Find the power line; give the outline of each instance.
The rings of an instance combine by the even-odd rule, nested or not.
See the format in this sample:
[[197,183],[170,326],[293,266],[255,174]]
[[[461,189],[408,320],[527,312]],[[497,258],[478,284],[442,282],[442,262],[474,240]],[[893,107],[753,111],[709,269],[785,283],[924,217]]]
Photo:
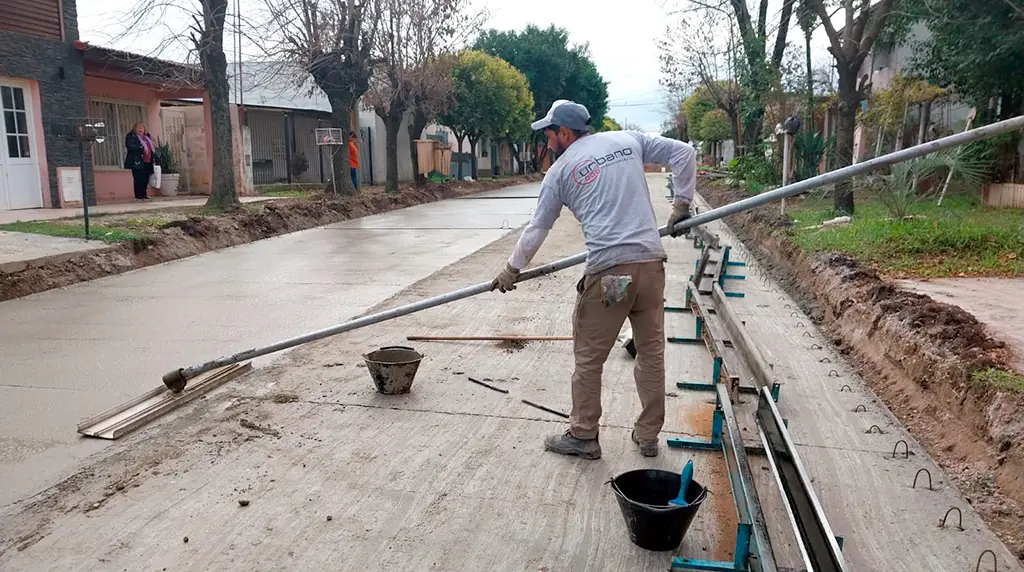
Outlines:
[[611,104],[607,107],[611,108],[636,107],[659,106],[664,105],[664,102],[660,101],[658,102],[634,103]]
[[658,93],[663,93],[664,89],[660,88],[659,89],[639,94],[633,94],[635,95],[617,97],[609,99],[609,102],[616,101],[626,101],[632,99],[638,99],[650,95]]

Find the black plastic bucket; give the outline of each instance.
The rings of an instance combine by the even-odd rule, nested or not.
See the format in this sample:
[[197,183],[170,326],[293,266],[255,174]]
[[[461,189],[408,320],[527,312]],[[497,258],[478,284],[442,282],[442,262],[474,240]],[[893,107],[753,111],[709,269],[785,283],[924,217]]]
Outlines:
[[678,496],[681,480],[680,473],[654,469],[643,469],[625,472],[611,480],[610,484],[625,520],[631,541],[644,549],[655,551],[672,551],[677,549],[707,495],[707,489],[694,480],[690,482],[685,497],[689,505],[685,507],[669,504]]

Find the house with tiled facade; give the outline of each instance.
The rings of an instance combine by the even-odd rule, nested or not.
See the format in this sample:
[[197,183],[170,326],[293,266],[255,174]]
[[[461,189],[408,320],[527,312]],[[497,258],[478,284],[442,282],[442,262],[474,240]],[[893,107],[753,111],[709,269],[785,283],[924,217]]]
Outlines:
[[[143,121],[156,139],[165,140],[163,101],[197,97],[203,103],[205,123],[209,125],[209,110],[200,76],[194,67],[94,46],[79,40],[75,0],[3,0],[3,15],[0,19],[0,126],[0,210],[64,207],[82,203],[83,197],[91,204],[132,200],[131,174],[123,169],[123,138],[137,121]],[[105,123],[108,135],[103,142],[89,144],[83,165],[77,142],[62,138],[60,126],[86,118]]]

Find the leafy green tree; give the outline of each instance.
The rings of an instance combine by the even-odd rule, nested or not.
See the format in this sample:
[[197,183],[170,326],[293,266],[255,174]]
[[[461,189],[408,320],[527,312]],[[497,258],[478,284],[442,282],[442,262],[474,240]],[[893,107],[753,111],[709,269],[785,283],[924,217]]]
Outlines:
[[699,127],[699,131],[702,135],[703,139],[708,141],[717,142],[728,140],[731,135],[731,129],[729,119],[723,110],[719,109],[713,109],[702,117]]
[[[1024,60],[1024,4],[1019,0],[906,0],[893,32],[894,41],[905,41],[912,23],[925,23],[931,36],[923,41],[913,43],[912,69],[936,85],[952,90],[966,102],[977,107],[978,115],[975,124],[981,124],[1009,118],[1024,112],[1024,74],[1020,74],[1020,62]],[[1024,156],[1020,151],[1020,133],[1015,133],[983,143],[991,150],[995,169],[992,174],[994,180],[1011,180],[1024,176]]]
[[721,154],[721,142],[731,138],[731,130],[730,119],[723,110],[716,108],[705,114],[701,119],[698,130],[703,141],[707,142],[710,151],[714,159],[714,164],[718,165],[718,158]]
[[472,156],[472,177],[477,178],[476,145],[481,138],[507,139],[520,136],[529,131],[533,102],[526,76],[503,60],[479,51],[464,51],[453,69],[454,104],[448,111],[439,117],[439,122],[452,130],[458,142],[459,152],[463,152],[463,142],[468,139]]
[[689,128],[689,136],[695,140],[701,141],[705,139],[702,129],[702,123],[705,116],[717,108],[716,102],[703,87],[696,90],[682,102],[682,110]]
[[591,113],[593,125],[600,125],[608,107],[607,85],[592,62],[586,45],[570,46],[567,30],[553,26],[543,29],[531,24],[521,31],[486,30],[476,41],[473,48],[503,59],[522,72],[527,78],[534,97],[534,117],[542,117],[548,110],[553,102],[559,99],[570,99],[586,106]]
[[[521,31],[486,30],[476,41],[473,48],[503,59],[522,72],[528,80],[534,99],[533,113],[536,118],[544,116],[554,101],[561,99],[569,99],[585,105],[591,114],[591,125],[601,126],[608,109],[608,98],[607,85],[590,58],[588,46],[584,45],[570,46],[567,30],[553,26],[546,28],[530,25]],[[535,169],[543,158],[545,148],[541,147],[541,155],[535,158]]]
[[605,115],[601,124],[595,131],[601,132],[606,131],[613,131],[622,130],[621,125],[615,120],[609,116]]
[[1024,112],[1024,76],[1021,72],[1021,63],[1024,59],[1024,5],[1018,0],[909,0],[908,7],[926,23],[931,37],[915,46],[915,56],[911,59],[914,69],[922,73],[932,82],[943,87],[951,87],[973,104],[977,105],[980,113],[987,113],[990,97],[1002,98],[1000,120],[1011,117]]

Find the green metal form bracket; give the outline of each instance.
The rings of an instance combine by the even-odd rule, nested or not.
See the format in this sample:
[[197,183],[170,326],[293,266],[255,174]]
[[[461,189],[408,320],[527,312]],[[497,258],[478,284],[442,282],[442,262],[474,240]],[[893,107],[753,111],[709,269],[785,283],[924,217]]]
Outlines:
[[714,571],[746,572],[750,549],[751,524],[739,523],[737,527],[736,542],[734,554],[734,561],[730,562],[674,557],[671,564],[671,570],[691,570]]
[[752,558],[759,572],[776,572],[775,562],[757,497],[753,486],[752,477],[732,405],[725,385],[716,386],[716,407],[713,419],[711,440],[668,438],[668,447],[721,451],[725,455],[732,495],[736,502],[738,521],[733,561],[720,561],[674,557],[671,564],[671,570],[693,570],[729,572],[749,572]]
[[717,451],[722,449],[722,435],[724,419],[724,415],[719,404],[716,408],[713,417],[711,440],[678,438],[668,438],[667,443],[670,448],[683,448],[703,450],[712,450]]
[[666,339],[670,343],[684,344],[703,343],[703,329],[704,325],[702,317],[697,316],[695,320],[696,324],[695,331],[695,336],[691,338],[683,337],[670,337]]
[[715,355],[713,363],[713,369],[712,378],[710,383],[704,382],[677,382],[676,386],[680,389],[698,390],[715,391],[716,385],[720,380],[723,364],[723,358]]

